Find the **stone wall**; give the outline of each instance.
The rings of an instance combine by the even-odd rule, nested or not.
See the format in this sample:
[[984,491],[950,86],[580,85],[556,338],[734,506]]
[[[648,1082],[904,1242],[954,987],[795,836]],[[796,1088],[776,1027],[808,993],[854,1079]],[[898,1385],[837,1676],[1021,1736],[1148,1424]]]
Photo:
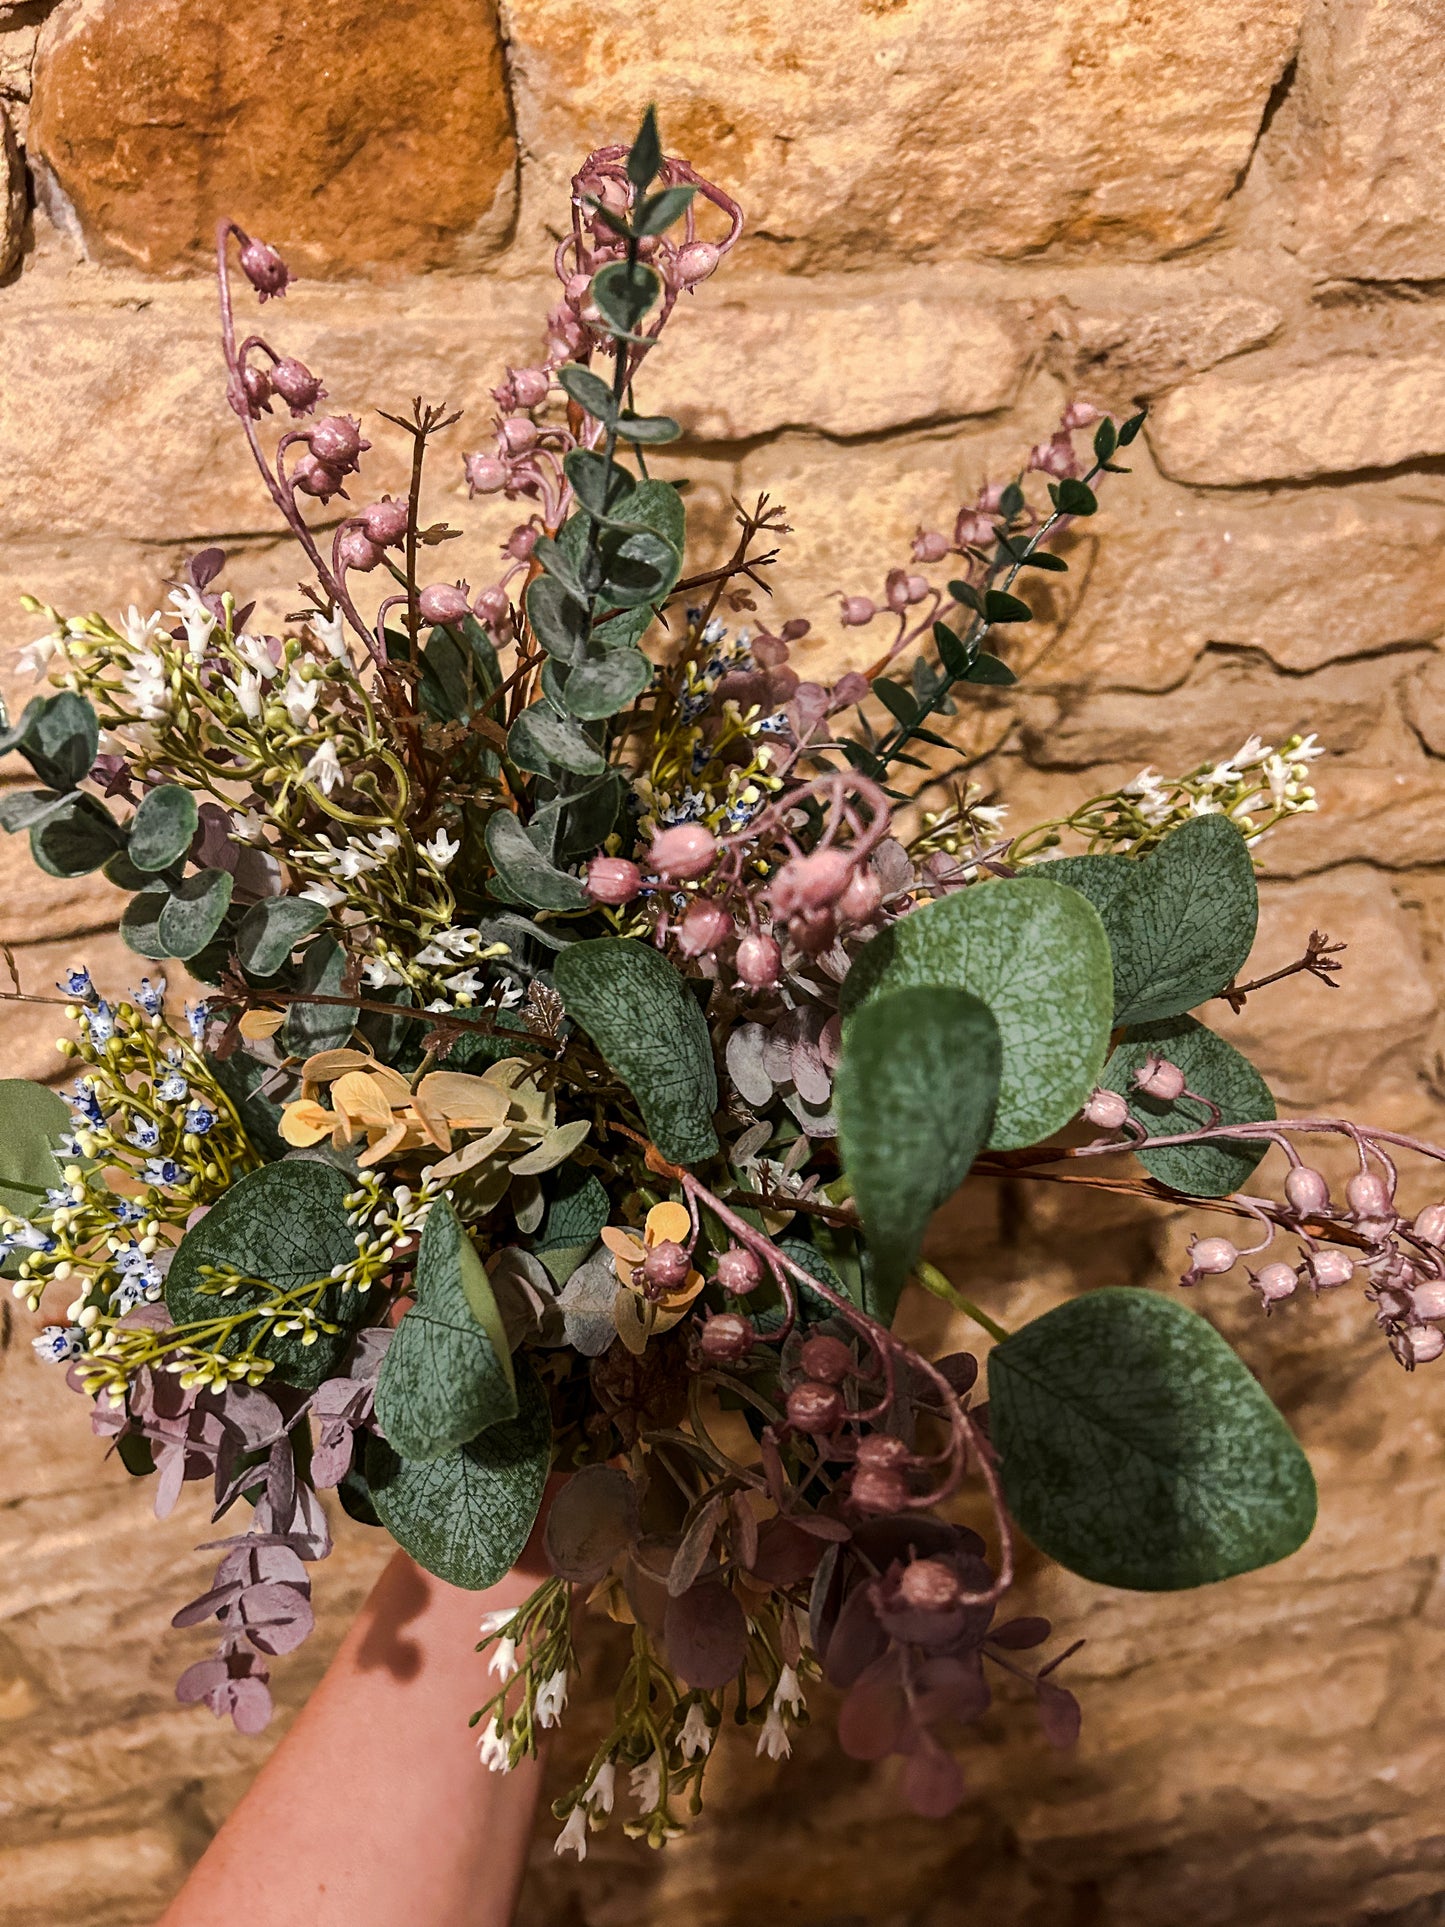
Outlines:
[[[16,599],[27,588],[70,610],[154,602],[186,552],[214,539],[232,551],[232,580],[285,611],[295,574],[220,398],[207,254],[218,213],[254,224],[308,277],[264,323],[325,375],[335,405],[363,413],[422,392],[486,419],[490,381],[536,342],[568,172],[588,146],[627,135],[653,98],[667,139],[744,200],[748,239],[672,330],[647,396],[684,420],[701,552],[724,539],[730,494],[770,489],[793,522],[776,606],[815,618],[810,664],[846,659],[829,592],[875,588],[882,568],[1047,429],[1066,395],[1153,410],[1134,470],[1075,544],[1074,586],[1030,636],[1019,699],[984,713],[985,774],[1024,819],[1154,765],[1185,767],[1258,731],[1315,727],[1336,752],[1318,777],[1324,809],[1266,843],[1261,968],[1288,960],[1314,925],[1351,941],[1344,990],[1293,985],[1226,1022],[1291,1103],[1336,1105],[1439,1135],[1445,778],[1445,157],[1445,41],[1435,0],[795,0],[705,8],[684,0],[246,0],[0,0],[0,631],[7,651],[34,631]],[[1225,1927],[1445,1920],[1441,1377],[1402,1378],[1368,1334],[1359,1301],[1289,1307],[1266,1327],[1229,1287],[1201,1299],[1290,1412],[1321,1475],[1321,1526],[1288,1565],[1196,1596],[1134,1598],[1026,1567],[1023,1595],[1089,1642],[1072,1668],[1088,1712],[1077,1756],[1048,1754],[1022,1705],[998,1706],[969,1750],[976,1797],[944,1827],[904,1818],[889,1775],[838,1760],[823,1718],[790,1764],[765,1769],[725,1749],[708,1821],[659,1858],[608,1835],[581,1871],[537,1845],[528,1923],[908,1923],[908,1927]],[[206,1641],[164,1625],[204,1575],[200,1507],[157,1525],[145,1492],[101,1459],[59,1378],[34,1365],[21,1316],[0,1368],[0,1927],[126,1927],[152,1918],[262,1755],[170,1697],[174,1674]],[[939,1233],[938,1249],[1008,1321],[1088,1284],[1168,1277],[1186,1227],[1119,1199],[1064,1211],[1054,1190],[978,1190]],[[12,842],[0,847],[0,929],[31,988],[80,955],[113,984],[128,974],[107,886],[46,884]],[[379,1565],[380,1548],[351,1528],[319,1578],[321,1633],[280,1675],[296,1705]],[[487,581],[498,518],[468,511],[456,479],[464,422],[433,473],[432,506],[469,529],[458,568]],[[51,1012],[0,1005],[0,1061],[8,1074],[51,1075]],[[396,438],[367,412],[378,486],[400,475]]]

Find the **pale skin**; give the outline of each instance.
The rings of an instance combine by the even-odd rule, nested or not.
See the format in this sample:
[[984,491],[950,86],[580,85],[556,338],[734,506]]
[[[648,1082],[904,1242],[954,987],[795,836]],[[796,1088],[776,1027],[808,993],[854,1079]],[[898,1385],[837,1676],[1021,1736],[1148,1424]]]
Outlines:
[[519,1566],[486,1592],[465,1592],[426,1574],[401,1550],[389,1563],[310,1700],[215,1838],[156,1927],[235,1927],[242,1922],[291,1927],[505,1927],[513,1917],[541,1785],[540,1763],[532,1759],[505,1776],[482,1768],[467,1719],[488,1698],[486,1657],[475,1652],[482,1614],[521,1603],[545,1574],[530,1561],[530,1547]]

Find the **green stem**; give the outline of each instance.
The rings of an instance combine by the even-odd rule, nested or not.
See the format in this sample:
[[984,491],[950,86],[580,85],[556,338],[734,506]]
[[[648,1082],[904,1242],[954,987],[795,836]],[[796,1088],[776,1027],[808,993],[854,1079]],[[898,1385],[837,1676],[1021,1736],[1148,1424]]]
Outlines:
[[914,1274],[920,1284],[933,1296],[963,1312],[982,1328],[997,1342],[1004,1342],[1012,1335],[995,1320],[959,1292],[939,1269],[926,1260],[919,1259],[914,1268]]

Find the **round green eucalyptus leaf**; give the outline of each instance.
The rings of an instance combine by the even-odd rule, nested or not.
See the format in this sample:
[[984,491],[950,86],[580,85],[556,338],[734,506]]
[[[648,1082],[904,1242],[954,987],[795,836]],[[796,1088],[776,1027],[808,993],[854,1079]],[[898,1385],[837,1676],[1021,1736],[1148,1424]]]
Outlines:
[[1139,1289],[1107,1288],[1080,1297],[1031,1322],[995,1348],[988,1359],[990,1429],[1009,1512],[1036,1546],[1065,1567],[1101,1584],[1149,1592],[1202,1586],[1278,1561],[1303,1545],[1314,1524],[1317,1492],[1308,1460],[1278,1411],[1248,1369],[1205,1320],[1174,1299]]
[[62,1174],[54,1149],[59,1138],[71,1129],[70,1108],[55,1091],[24,1079],[0,1080],[0,1209],[29,1220],[45,1202],[45,1192],[62,1184]]
[[[226,1298],[209,1289],[203,1267],[233,1272],[268,1284],[276,1292],[296,1292],[328,1279],[333,1270],[355,1258],[355,1233],[345,1202],[353,1180],[332,1165],[314,1159],[289,1159],[246,1173],[180,1241],[165,1281],[165,1302],[175,1325],[204,1324],[265,1302],[270,1295],[260,1284],[244,1284]],[[253,1340],[260,1354],[273,1360],[278,1381],[311,1391],[335,1371],[368,1307],[364,1296],[329,1283],[315,1306],[321,1317],[339,1328],[306,1346],[299,1333],[270,1336],[270,1320],[248,1320],[220,1337],[216,1348],[232,1357]]]
[[1107,1052],[1113,1004],[1112,973],[1108,940],[1097,912],[1076,890],[1041,879],[982,882],[922,907],[882,931],[860,950],[842,987],[840,1004],[847,1014],[875,995],[902,988],[935,986],[968,991],[988,1007],[998,1028],[1002,1051],[999,1089],[987,1146],[997,1149],[1034,1145],[1073,1118],[1097,1082]]
[[143,797],[128,827],[127,856],[136,869],[147,873],[163,870],[184,856],[194,838],[198,823],[198,810],[192,793],[178,785],[160,785]]
[[1257,885],[1252,861],[1240,830],[1224,815],[1210,813],[1179,826],[1142,860],[1120,855],[1093,855],[1062,859],[1035,872],[1079,890],[1095,904],[1108,934],[1113,958],[1116,1023],[1138,1024],[1180,1015],[1216,996],[1243,966],[1254,943],[1258,912]]
[[368,1443],[364,1472],[374,1510],[395,1539],[426,1570],[449,1583],[470,1590],[484,1590],[511,1569],[525,1545],[539,1511],[551,1458],[551,1421],[546,1395],[533,1369],[524,1363],[517,1373],[517,1413],[440,1456],[424,1461],[405,1460],[384,1438],[374,1435]]
[[[1210,1120],[1209,1108],[1189,1095],[1169,1103],[1140,1093],[1134,1086],[1134,1075],[1151,1055],[1165,1058],[1183,1071],[1188,1089],[1218,1105],[1223,1124],[1242,1124],[1275,1119],[1274,1097],[1256,1067],[1221,1036],[1189,1016],[1129,1028],[1106,1065],[1100,1083],[1126,1097],[1136,1121],[1153,1137],[1196,1130]],[[1243,1187],[1270,1147],[1266,1140],[1246,1139],[1164,1147],[1137,1153],[1152,1176],[1175,1189],[1197,1196],[1224,1196]]]

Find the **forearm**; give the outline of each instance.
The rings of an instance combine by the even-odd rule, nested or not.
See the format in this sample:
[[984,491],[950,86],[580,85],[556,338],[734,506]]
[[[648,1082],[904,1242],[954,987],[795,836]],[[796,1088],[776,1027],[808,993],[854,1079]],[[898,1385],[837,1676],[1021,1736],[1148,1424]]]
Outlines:
[[483,1612],[523,1601],[537,1580],[516,1571],[486,1593],[466,1593],[433,1579],[399,1551],[388,1566],[308,1704],[214,1841],[157,1927],[233,1927],[242,1920],[287,1927],[504,1927],[512,1915],[541,1782],[535,1760],[503,1777],[480,1767],[467,1719],[487,1696],[485,1659],[474,1652]]

